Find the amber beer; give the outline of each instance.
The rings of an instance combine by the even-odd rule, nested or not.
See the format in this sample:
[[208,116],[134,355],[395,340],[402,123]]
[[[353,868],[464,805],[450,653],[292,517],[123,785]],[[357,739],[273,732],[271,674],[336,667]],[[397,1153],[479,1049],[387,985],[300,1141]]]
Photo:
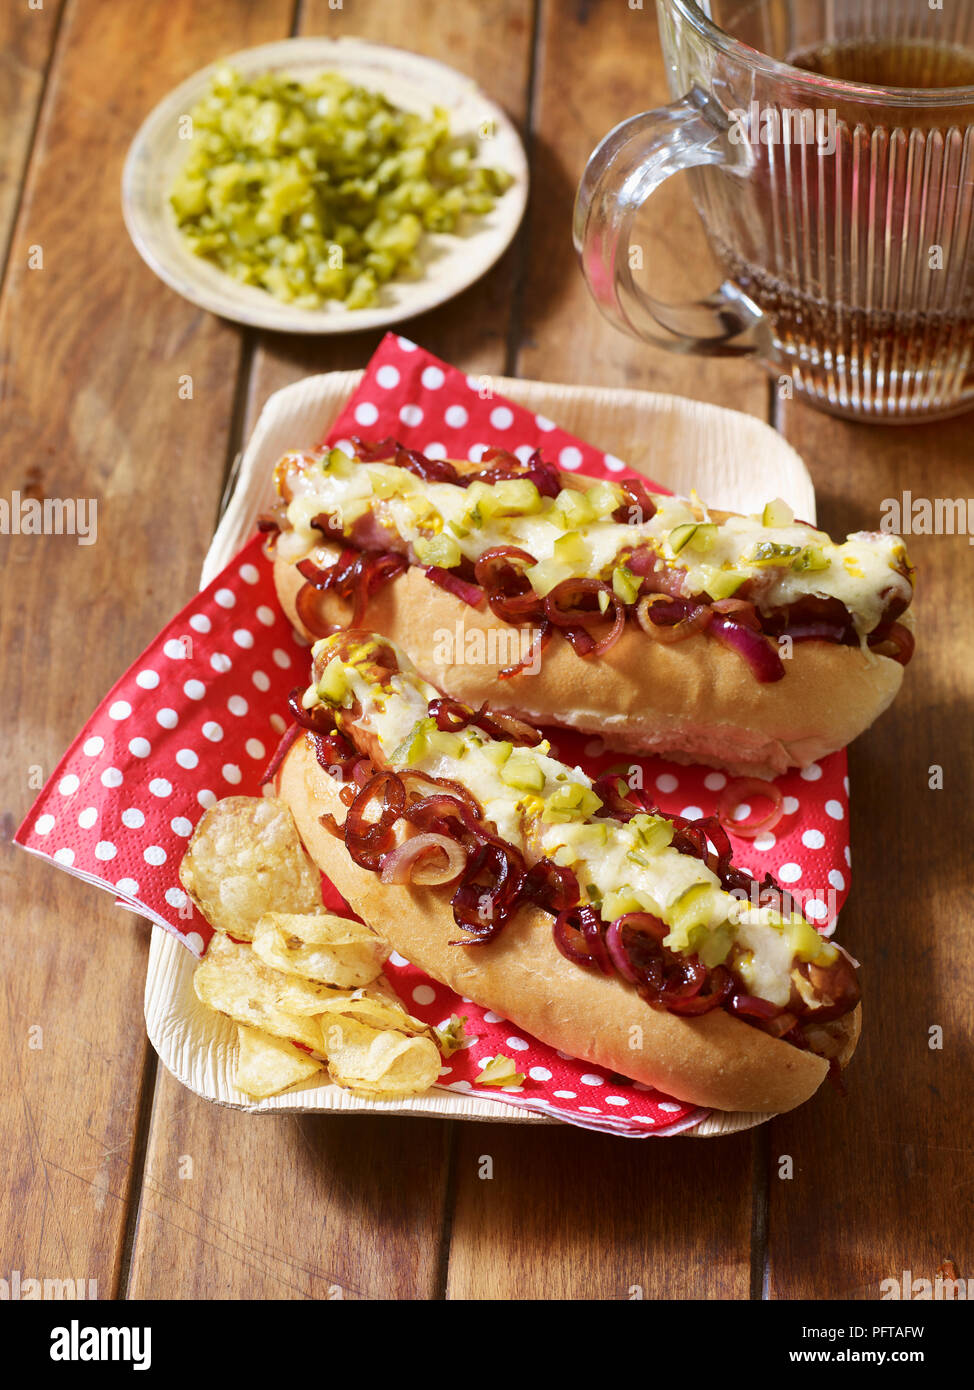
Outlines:
[[927,40],[854,38],[837,42],[823,43],[806,50],[790,54],[788,60],[792,65],[807,71],[843,81],[901,88],[954,88],[974,85],[974,52],[956,44],[939,43]]

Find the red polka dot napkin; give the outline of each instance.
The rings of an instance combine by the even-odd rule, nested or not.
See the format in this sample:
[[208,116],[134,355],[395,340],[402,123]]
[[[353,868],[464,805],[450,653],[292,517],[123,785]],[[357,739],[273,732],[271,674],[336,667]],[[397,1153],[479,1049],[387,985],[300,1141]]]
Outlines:
[[[122,902],[177,935],[198,956],[212,934],[179,885],[177,867],[202,811],[227,794],[258,795],[261,776],[288,722],[286,695],[309,678],[309,650],[293,633],[277,604],[270,566],[256,535],[229,566],[172,621],[116,684],[70,747],[14,837],[20,846],[117,895]],[[705,1112],[556,1051],[432,980],[394,953],[387,975],[412,1012],[437,1026],[454,1014],[466,1017],[471,1043],[444,1062],[440,1085],[629,1137],[671,1134],[697,1124]],[[625,476],[625,463],[560,430],[556,424],[492,393],[490,378],[466,376],[401,337],[389,334],[382,342],[357,390],[324,441],[343,446],[354,433],[373,438],[391,434],[432,456],[479,459],[485,449],[498,444],[525,458],[537,447],[560,467],[600,477]],[[809,919],[830,932],[849,888],[848,789],[844,752],[777,780],[785,815],[770,831],[735,840],[736,860],[760,879],[768,870],[796,895]],[[714,813],[728,784],[722,772],[617,754],[600,739],[551,729],[555,755],[596,775],[616,765],[639,777],[664,811],[694,818]],[[499,1090],[475,1084],[483,1062],[499,1053],[513,1058],[524,1084]],[[734,812],[741,820],[759,821],[769,807],[757,799]],[[331,908],[344,906],[336,889],[324,883],[325,901]]]

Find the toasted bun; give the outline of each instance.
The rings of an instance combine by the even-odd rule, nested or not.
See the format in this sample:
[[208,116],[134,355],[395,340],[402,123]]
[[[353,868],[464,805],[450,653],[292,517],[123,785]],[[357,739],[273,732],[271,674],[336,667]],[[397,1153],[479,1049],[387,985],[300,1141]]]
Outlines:
[[[759,684],[744,658],[701,633],[669,646],[655,641],[629,623],[615,645],[599,659],[579,658],[560,633],[553,634],[536,672],[500,679],[499,672],[522,658],[521,629],[501,622],[488,608],[474,609],[427,579],[421,569],[412,566],[370,598],[365,615],[367,626],[401,644],[422,676],[446,694],[476,706],[488,699],[493,709],[514,713],[535,723],[562,725],[602,736],[616,748],[718,766],[740,774],[773,777],[794,766],[804,767],[849,743],[884,711],[899,689],[904,667],[889,658],[865,654],[858,648],[817,641],[796,644],[782,681]],[[275,581],[282,606],[296,628],[309,636],[298,618],[295,598],[305,582],[292,563],[275,560]],[[325,623],[347,623],[350,608],[327,592],[319,597],[319,611]],[[325,544],[311,557],[326,568],[337,558],[339,547]]]
[[[799,1105],[814,1093],[829,1070],[825,1058],[774,1039],[718,1010],[694,1020],[651,1009],[622,981],[574,966],[554,946],[550,916],[534,908],[519,911],[493,942],[477,946],[449,945],[461,934],[453,919],[449,890],[383,884],[376,875],[354,864],[342,841],[321,826],[318,816],[328,811],[341,823],[347,811],[339,796],[340,785],[317,762],[309,737],[302,736],[293,744],[276,776],[277,794],[289,804],[307,850],[355,911],[401,954],[436,979],[554,1047],[603,1068],[657,1088],[684,1101],[726,1111],[781,1112]],[[820,1051],[847,1061],[858,1037],[859,1009],[852,1016],[818,1028]]]

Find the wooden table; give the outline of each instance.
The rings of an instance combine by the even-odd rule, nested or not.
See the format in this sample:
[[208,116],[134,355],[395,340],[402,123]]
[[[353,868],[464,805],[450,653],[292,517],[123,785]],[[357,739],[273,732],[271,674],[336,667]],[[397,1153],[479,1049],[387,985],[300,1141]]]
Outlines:
[[[865,1032],[844,1101],[828,1087],[798,1112],[731,1139],[629,1142],[562,1127],[461,1124],[381,1117],[250,1118],[197,1100],[158,1066],[141,1024],[148,927],[99,893],[4,844],[2,957],[6,1000],[0,1189],[4,1194],[0,1275],[97,1278],[100,1298],[631,1298],[798,1298],[878,1298],[884,1277],[933,1276],[946,1258],[973,1276],[969,1118],[972,1002],[970,957],[974,643],[968,538],[916,538],[921,644],[895,708],[851,750],[854,886],[842,936],[864,963]],[[45,1],[39,10],[18,2],[0,10],[7,134],[0,144],[0,239],[9,245],[1,302],[3,491],[99,499],[99,543],[82,548],[68,536],[0,538],[4,826],[11,833],[74,733],[115,679],[195,589],[230,464],[269,392],[309,372],[364,366],[378,334],[314,341],[239,330],[178,299],[140,262],[123,229],[118,188],[124,154],[143,116],[172,86],[220,54],[292,34],[355,34],[422,51],[475,76],[523,128],[534,174],[530,212],[516,244],[483,283],[407,328],[413,338],[466,370],[677,392],[769,417],[806,458],[818,488],[822,524],[842,532],[876,525],[883,497],[972,495],[972,416],[933,426],[886,429],[842,423],[778,397],[748,364],[685,360],[643,348],[612,330],[594,310],[574,261],[569,232],[573,189],[590,149],[618,119],[667,99],[652,7],[632,9],[622,0],[351,0],[335,10],[324,0]],[[666,289],[699,291],[714,281],[687,189],[674,180],[651,244]],[[493,1156],[493,1180],[477,1176],[482,1154]],[[932,766],[943,767],[943,789],[930,787]]]

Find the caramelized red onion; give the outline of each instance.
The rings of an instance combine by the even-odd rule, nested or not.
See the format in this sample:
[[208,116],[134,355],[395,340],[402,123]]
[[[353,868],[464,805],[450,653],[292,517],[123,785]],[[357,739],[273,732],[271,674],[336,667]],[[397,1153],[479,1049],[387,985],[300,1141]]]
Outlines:
[[724,889],[759,907],[771,907],[784,916],[801,915],[801,907],[792,894],[780,886],[768,871],[760,881],[743,870],[729,864],[722,868],[718,876]]
[[451,462],[444,460],[431,459],[416,450],[410,450],[400,446],[395,454],[395,463],[426,482],[444,482],[463,486],[462,476]]
[[459,877],[466,863],[466,852],[462,846],[447,836],[427,832],[413,836],[383,856],[379,874],[381,882],[389,884],[411,884],[415,886],[439,886],[453,882]]
[[686,581],[686,573],[682,570],[668,567],[665,563],[648,544],[642,544],[634,549],[625,562],[628,569],[643,580],[642,588],[645,592],[652,593],[666,594],[674,598],[686,597],[683,592]]
[[389,462],[393,460],[398,450],[402,447],[398,440],[390,436],[383,437],[377,440],[368,441],[357,435],[353,435],[350,440],[354,447],[356,456],[361,462],[369,463],[374,462]]
[[[562,909],[569,891],[578,892],[573,874],[543,860],[527,871],[521,853],[484,826],[481,809],[470,793],[460,785],[410,770],[399,773],[388,771],[374,773],[355,796],[343,829],[328,816],[328,828],[342,835],[354,861],[380,875],[384,881],[432,885],[460,881],[452,900],[455,921],[474,940],[456,944],[479,944],[492,939],[525,901],[532,901],[553,912]],[[420,832],[395,846],[394,826],[402,818]],[[411,787],[417,782],[437,789],[410,802]],[[427,863],[434,855],[447,863]],[[379,816],[369,816],[377,807]]]
[[755,604],[748,600],[736,598],[728,598],[711,603],[712,612],[727,617],[755,631],[761,631],[761,622]]
[[[637,478],[621,479],[618,485],[627,494],[629,501],[620,505],[613,514],[614,520],[628,524],[639,524],[651,520],[656,513],[657,508],[643,481]],[[635,509],[636,515],[632,514]]]
[[322,732],[313,734],[313,743],[316,759],[320,766],[332,776],[337,776],[343,781],[348,781],[351,776],[352,769],[363,757],[344,735],[334,729],[327,733]]
[[301,726],[295,722],[289,726],[279,741],[276,749],[260,781],[261,787],[273,780],[285,757],[297,737],[302,731]]
[[[591,578],[573,577],[562,581],[553,588],[544,600],[545,614],[549,621],[560,627],[578,654],[600,656],[617,642],[623,631],[625,620],[625,606],[607,582]],[[608,621],[609,627],[599,639],[592,636],[591,627],[604,627]],[[602,595],[606,601],[606,608],[601,607]],[[608,616],[611,607],[613,617]]]
[[351,770],[352,780],[359,788],[363,787],[380,771],[370,759],[362,754],[353,765]]
[[728,1012],[776,1038],[782,1037],[795,1027],[797,1019],[794,1013],[759,997],[732,991],[725,1005]]
[[553,629],[551,622],[544,620],[534,629],[534,635],[529,649],[519,662],[509,667],[502,668],[498,674],[498,679],[509,679],[532,667],[536,668],[540,666],[541,657],[552,635]]
[[[692,854],[703,862],[720,877],[730,865],[732,849],[728,836],[717,816],[702,817],[693,821],[681,816],[669,817],[675,828],[673,846],[680,852]],[[713,852],[707,845],[713,845]]]
[[522,466],[517,456],[505,449],[496,446],[484,450],[480,462],[488,466],[478,472],[466,475],[468,483],[475,479],[490,485],[498,481],[504,481],[521,474]]
[[490,608],[499,619],[516,625],[531,618],[541,618],[544,613],[543,601],[535,593],[524,571],[536,563],[534,556],[520,548],[510,544],[488,548],[476,561],[474,571],[476,582],[485,590]]
[[425,481],[444,482],[463,485],[461,476],[450,462],[431,459],[416,450],[408,449],[392,436],[369,442],[358,436],[351,436],[359,460],[366,463],[385,462],[401,467]]
[[360,755],[346,770],[344,779],[345,783],[339,794],[340,798],[346,806],[351,806],[359,791],[380,771],[368,757]]
[[350,626],[354,626],[361,616],[363,604],[360,595],[351,592],[350,585],[360,553],[350,548],[344,548],[334,565],[324,568],[318,566],[308,557],[295,566],[305,582],[296,595],[295,603],[298,616],[306,630],[316,637],[328,636],[337,629],[337,625],[328,623],[321,617],[319,595],[333,589],[340,597],[350,596],[353,602],[353,610]]
[[638,985],[641,981],[640,974],[630,959],[629,953],[623,938],[623,932],[628,929],[650,936],[660,944],[667,933],[667,928],[659,918],[645,912],[625,914],[611,923],[606,932],[606,943],[609,954],[618,973],[629,982]]
[[477,939],[470,944],[485,943],[495,937],[518,907],[525,874],[520,853],[512,846],[494,841],[484,841],[469,858],[459,886],[452,899],[454,920],[460,928]]
[[447,481],[466,488],[475,480],[490,484],[515,478],[531,480],[542,495],[555,498],[561,489],[561,481],[557,469],[542,457],[540,450],[536,449],[525,464],[507,449],[493,447],[484,452],[480,463],[488,465],[478,471],[460,472],[448,461],[430,459],[417,451],[407,449],[398,441],[390,437],[370,442],[353,435],[352,441],[361,462],[388,462],[404,468],[427,481]]
[[[353,860],[362,867],[375,871],[379,869],[381,857],[393,847],[394,839],[393,827],[405,808],[405,790],[399,777],[392,771],[381,771],[368,781],[352,802],[345,824],[345,843]],[[367,812],[377,808],[379,813],[375,819],[367,819]]]
[[606,933],[606,948],[613,965],[622,976],[635,985],[642,998],[653,1008],[685,1016],[699,1016],[721,1006],[733,988],[733,977],[723,965],[708,969],[696,957],[684,958],[671,952],[662,944],[668,930],[660,919],[649,913],[629,913],[613,922]]
[[[323,569],[307,558],[295,566],[306,582],[298,592],[295,602],[297,613],[305,628],[315,637],[327,636],[344,628],[353,630],[360,624],[368,599],[383,585],[396,577],[407,568],[406,558],[391,551],[357,550],[345,547],[334,565]],[[347,624],[329,624],[321,617],[318,595],[330,591],[343,601],[352,603],[353,610]]]
[[559,913],[553,924],[553,937],[558,950],[568,959],[576,964],[599,969],[602,973],[613,974],[613,967],[611,957],[602,936],[600,919],[592,908],[586,905],[579,905]]
[[481,839],[481,826],[476,814],[467,803],[446,792],[424,797],[408,806],[404,814],[406,819],[420,830],[454,837],[458,840],[465,836],[476,842]]
[[290,692],[287,703],[293,719],[301,728],[317,733],[327,735],[334,731],[334,719],[330,710],[320,705],[308,710],[301,701],[305,690],[299,686]]
[[477,608],[482,605],[484,598],[484,589],[479,585],[464,580],[449,570],[436,566],[427,566],[424,571],[427,578],[471,607]]
[[556,498],[561,490],[561,482],[559,474],[554,465],[542,458],[540,449],[536,449],[530,457],[521,475],[533,482],[541,495]]
[[721,1007],[733,988],[733,977],[726,967],[719,965],[709,970],[698,961],[683,962],[679,969],[666,978],[656,1006],[684,1017],[699,1016]]
[[[737,836],[744,838],[754,838],[761,832],[771,830],[784,816],[782,791],[774,784],[754,778],[742,778],[729,782],[722,792],[718,806],[718,818],[721,824]],[[770,810],[757,820],[740,821],[734,818],[733,812],[740,805],[747,802],[748,797],[761,797],[770,801]]]
[[[438,731],[457,733],[477,722],[477,712],[462,702],[449,697],[439,697],[430,702],[428,706],[428,713],[435,721]],[[480,708],[481,715],[486,709],[486,701]]]
[[656,809],[646,793],[641,789],[632,789],[620,774],[609,771],[600,775],[593,783],[593,790],[603,803],[602,808],[596,813],[600,816],[609,815],[613,818],[627,822],[638,813],[656,814]]
[[576,876],[570,868],[557,865],[552,861],[544,857],[533,864],[526,874],[522,890],[525,898],[553,915],[559,914],[579,902],[580,892]]
[[601,920],[594,910],[583,906],[577,910],[581,931],[593,963],[605,974],[611,975],[613,971],[612,962],[603,937]]
[[[416,769],[405,769],[397,774],[406,788],[408,799],[413,798],[420,799],[443,794],[450,794],[466,806],[474,818],[482,818],[482,813],[479,804],[473,795],[465,786],[453,780],[434,776]],[[410,800],[409,805],[415,805],[416,801]]]
[[709,634],[742,656],[748,663],[756,679],[761,683],[771,683],[784,678],[785,670],[777,650],[769,639],[749,627],[715,613],[707,628]]
[[757,1019],[764,1021],[769,1021],[779,1016],[782,1012],[782,1008],[762,998],[739,992],[734,992],[728,1002],[728,1011],[740,1016]]
[[710,607],[682,598],[674,598],[657,594],[649,594],[639,598],[636,608],[636,618],[641,628],[656,641],[668,644],[684,640],[709,626],[714,615]]
[[525,465],[515,455],[504,449],[493,448],[485,451],[481,461],[490,466],[475,473],[468,474],[462,479],[465,487],[476,480],[489,485],[514,478],[529,480],[534,483],[541,495],[556,498],[561,488],[561,481],[557,470],[542,458],[540,450],[535,450]]
[[440,731],[459,732],[471,725],[475,725],[491,737],[527,746],[537,746],[542,740],[542,734],[531,725],[515,716],[499,712],[492,715],[488,714],[486,701],[476,711],[462,702],[448,697],[440,697],[430,702],[428,709]]
[[346,547],[342,551],[337,561],[331,566],[326,568],[316,565],[309,557],[301,561],[295,567],[309,585],[318,591],[323,592],[345,582],[352,573],[360,553],[352,548]]

